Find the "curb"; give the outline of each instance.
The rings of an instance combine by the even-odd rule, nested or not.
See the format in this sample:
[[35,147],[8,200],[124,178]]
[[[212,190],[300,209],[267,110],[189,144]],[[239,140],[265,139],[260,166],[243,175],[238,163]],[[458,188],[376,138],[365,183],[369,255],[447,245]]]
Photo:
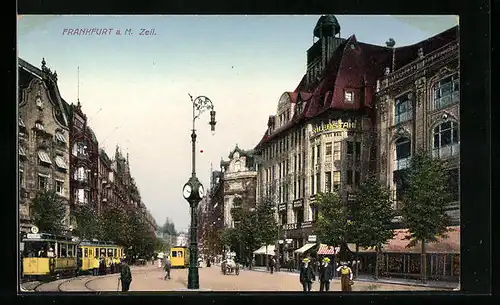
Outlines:
[[[453,291],[461,290],[454,287],[450,287],[442,285],[423,284],[421,283],[411,283],[399,282],[387,280],[376,280],[359,278],[355,281],[370,283],[391,284],[396,285],[407,286],[420,287],[433,288],[449,290],[455,290]],[[269,273],[267,270],[263,269],[244,269],[247,271],[252,271]],[[298,273],[294,273],[286,271],[279,271],[274,273],[281,273],[291,275],[299,275]]]

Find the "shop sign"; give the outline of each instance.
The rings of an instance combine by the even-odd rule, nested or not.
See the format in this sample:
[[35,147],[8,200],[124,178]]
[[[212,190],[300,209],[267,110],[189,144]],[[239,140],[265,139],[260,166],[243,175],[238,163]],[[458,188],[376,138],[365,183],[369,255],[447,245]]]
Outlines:
[[282,228],[284,229],[282,230],[295,230],[299,228],[299,224],[297,223],[291,223],[289,224],[284,224]]
[[303,199],[297,199],[293,201],[293,208],[303,208]]
[[326,124],[322,124],[313,128],[313,129],[310,135],[312,137],[322,133],[326,133],[331,132],[342,130],[349,130],[356,129],[357,123],[356,125],[356,121],[352,121],[352,120],[347,121],[337,120],[338,121],[333,121]]
[[293,241],[293,239],[286,239],[286,243],[289,244],[291,244]]
[[278,242],[279,244],[283,244],[285,242],[283,240],[279,240]]
[[301,226],[303,228],[308,228],[312,227],[312,222],[310,221],[305,221],[307,222],[303,222]]
[[308,242],[314,242],[312,243],[316,242],[317,238],[316,235],[309,235],[308,238]]
[[39,234],[28,233],[27,236],[28,239],[40,239],[41,237],[41,235]]
[[281,203],[283,204],[279,204],[278,207],[279,211],[286,211],[287,205],[286,203]]

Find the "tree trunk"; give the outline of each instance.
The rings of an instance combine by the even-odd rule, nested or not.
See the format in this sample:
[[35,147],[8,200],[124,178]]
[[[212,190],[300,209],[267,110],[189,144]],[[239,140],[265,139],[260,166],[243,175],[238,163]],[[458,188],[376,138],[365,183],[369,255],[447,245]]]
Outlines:
[[376,259],[375,266],[374,277],[377,281],[378,277],[379,263],[379,261],[380,252],[377,246],[376,251]]
[[355,260],[356,265],[355,270],[355,277],[357,280],[358,276],[359,270],[359,265],[358,261],[359,259],[358,254],[359,256],[359,247],[358,243],[356,243],[356,247]]
[[426,244],[425,240],[421,240],[422,245],[421,246],[421,279],[424,284],[426,283],[427,269],[426,250]]
[[265,253],[266,251],[265,256],[265,262],[267,270],[270,270],[269,266],[269,262],[268,259],[269,261],[268,252],[268,246],[266,242],[265,251],[266,249]]

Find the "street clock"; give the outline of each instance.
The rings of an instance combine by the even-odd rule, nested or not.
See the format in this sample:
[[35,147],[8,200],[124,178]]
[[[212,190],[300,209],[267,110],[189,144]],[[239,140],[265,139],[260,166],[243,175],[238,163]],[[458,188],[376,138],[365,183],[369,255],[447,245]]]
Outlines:
[[188,181],[184,186],[182,191],[184,199],[189,200],[187,201],[196,200],[200,200],[204,197],[205,193],[204,187],[203,186],[196,177],[191,177]]

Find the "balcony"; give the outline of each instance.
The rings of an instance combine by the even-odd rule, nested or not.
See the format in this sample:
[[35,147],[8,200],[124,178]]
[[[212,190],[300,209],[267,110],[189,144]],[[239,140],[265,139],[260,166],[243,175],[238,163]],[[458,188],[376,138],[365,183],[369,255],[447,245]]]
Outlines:
[[278,210],[279,212],[283,212],[287,210],[287,203],[282,203],[278,205]]
[[302,228],[311,228],[313,225],[313,221],[304,221],[306,222],[302,222],[301,227]]
[[304,199],[302,198],[298,199],[295,199],[293,202],[292,206],[295,210],[296,209],[304,208]]

